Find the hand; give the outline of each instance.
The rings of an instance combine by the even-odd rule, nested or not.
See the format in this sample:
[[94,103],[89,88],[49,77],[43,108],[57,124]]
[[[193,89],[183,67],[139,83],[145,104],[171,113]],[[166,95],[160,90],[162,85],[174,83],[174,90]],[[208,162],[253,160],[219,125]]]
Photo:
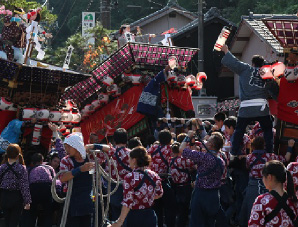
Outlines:
[[94,149],[94,144],[87,144],[85,147],[87,153],[90,153],[90,150]]
[[226,44],[222,46],[224,47],[221,48],[221,52],[222,50],[225,54],[229,52],[228,46]]
[[294,147],[295,143],[295,140],[294,139],[290,139],[289,141],[288,139],[288,146],[290,147]]
[[194,136],[194,131],[190,130],[188,132],[188,137],[191,138]]
[[165,71],[166,73],[171,70],[171,68],[168,64],[165,68]]
[[30,204],[26,204],[24,207],[25,210],[30,210]]
[[45,36],[47,38],[52,38],[53,37],[51,33],[46,33]]
[[49,121],[48,126],[53,132],[57,132],[58,130],[58,126],[57,125],[50,122]]
[[215,131],[219,129],[217,125],[213,125],[212,129],[211,130],[211,131]]
[[80,167],[81,172],[85,172],[89,171],[95,167],[95,163],[93,162],[86,162],[85,164]]

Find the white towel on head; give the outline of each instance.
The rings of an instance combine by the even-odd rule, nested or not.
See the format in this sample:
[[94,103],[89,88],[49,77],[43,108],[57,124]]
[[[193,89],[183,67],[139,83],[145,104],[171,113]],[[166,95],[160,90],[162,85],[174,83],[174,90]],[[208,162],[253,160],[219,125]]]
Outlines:
[[86,159],[86,151],[84,145],[82,133],[77,132],[69,135],[65,138],[64,143],[65,143],[76,149],[81,155],[83,159]]

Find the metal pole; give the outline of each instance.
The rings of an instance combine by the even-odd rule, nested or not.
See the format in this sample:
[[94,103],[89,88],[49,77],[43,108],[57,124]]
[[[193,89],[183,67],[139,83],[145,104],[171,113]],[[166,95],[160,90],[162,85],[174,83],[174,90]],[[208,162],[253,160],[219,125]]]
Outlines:
[[198,0],[198,46],[199,50],[198,55],[198,70],[201,72],[205,71],[204,70],[204,22],[203,5],[203,0]]

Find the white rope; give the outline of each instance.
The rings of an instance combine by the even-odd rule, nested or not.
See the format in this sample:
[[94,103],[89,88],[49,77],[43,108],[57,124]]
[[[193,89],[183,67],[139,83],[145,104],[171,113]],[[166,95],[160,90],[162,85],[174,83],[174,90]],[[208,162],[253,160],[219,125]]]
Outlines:
[[[93,155],[95,163],[95,173],[93,173],[92,180],[93,194],[95,197],[95,227],[98,227],[98,210],[99,202],[98,198],[100,198],[100,202],[102,214],[102,222],[100,226],[104,226],[108,221],[108,217],[107,219],[109,208],[110,196],[116,192],[119,186],[120,182],[117,166],[116,162],[111,158],[104,152],[99,150],[92,150],[89,152]],[[68,171],[63,170],[59,172],[54,178],[51,186],[51,190],[52,196],[55,201],[59,203],[64,203],[63,214],[61,220],[60,227],[65,227],[67,219],[68,212],[71,195],[72,192],[73,180],[68,181],[68,189],[65,198],[61,198],[57,195],[56,188],[56,182],[59,176],[60,175]],[[104,169],[100,165],[97,158],[95,154],[103,152],[108,164],[109,169],[109,173],[106,173]],[[102,187],[102,177],[106,179],[108,183],[107,188],[107,194],[103,194]],[[112,179],[111,170],[112,163],[116,172],[116,180]],[[111,185],[112,183],[116,184],[115,188],[111,192]],[[107,198],[107,205],[105,209],[104,202],[104,198]],[[90,160],[90,154],[88,154],[88,159]],[[99,188],[99,193],[97,192]]]

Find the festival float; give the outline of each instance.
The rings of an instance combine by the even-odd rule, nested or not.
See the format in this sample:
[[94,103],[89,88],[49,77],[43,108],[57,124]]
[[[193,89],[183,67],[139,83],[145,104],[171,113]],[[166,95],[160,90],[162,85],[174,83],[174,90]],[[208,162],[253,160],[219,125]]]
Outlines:
[[[2,36],[1,42],[7,49],[0,49],[1,57],[0,62],[1,72],[0,91],[1,149],[3,153],[9,143],[21,143],[26,151],[33,149],[41,149],[46,156],[51,139],[51,132],[47,126],[49,121],[60,125],[60,131],[64,137],[75,131],[82,131],[86,143],[91,132],[96,132],[101,140],[112,135],[115,130],[120,127],[127,129],[130,137],[138,135],[146,135],[146,130],[152,130],[152,116],[145,115],[137,112],[137,106],[144,87],[162,70],[172,61],[173,65],[167,74],[166,81],[160,84],[160,99],[156,104],[159,114],[154,117],[171,116],[186,117],[187,111],[193,110],[191,95],[191,89],[199,90],[202,86],[202,80],[186,74],[187,65],[199,50],[188,48],[182,48],[126,41],[117,51],[112,54],[94,70],[87,75],[48,65],[31,59],[33,48],[37,51],[39,61],[45,56],[36,36],[40,30],[38,25],[40,9],[33,10],[26,14],[20,9],[10,15],[6,15],[5,19],[18,29],[18,33],[7,28],[13,37],[21,43],[20,49],[26,47],[25,54],[17,59],[11,51],[18,43],[11,42],[10,37]],[[24,16],[28,19],[27,29],[21,21]],[[191,77],[195,78],[190,84],[186,81]],[[67,53],[68,64],[70,59],[71,51]],[[46,36],[45,30],[41,32]],[[50,33],[46,37],[51,37]]]

